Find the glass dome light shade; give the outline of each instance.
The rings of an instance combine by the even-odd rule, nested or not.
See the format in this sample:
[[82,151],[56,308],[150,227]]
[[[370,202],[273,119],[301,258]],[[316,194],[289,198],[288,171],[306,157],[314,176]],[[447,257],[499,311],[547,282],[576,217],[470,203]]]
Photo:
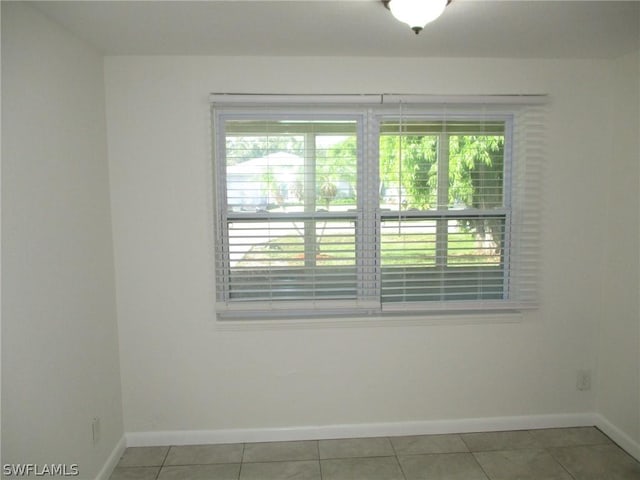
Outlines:
[[447,0],[391,0],[388,4],[389,9],[396,19],[409,25],[417,34],[428,23],[438,18],[443,12],[447,4]]

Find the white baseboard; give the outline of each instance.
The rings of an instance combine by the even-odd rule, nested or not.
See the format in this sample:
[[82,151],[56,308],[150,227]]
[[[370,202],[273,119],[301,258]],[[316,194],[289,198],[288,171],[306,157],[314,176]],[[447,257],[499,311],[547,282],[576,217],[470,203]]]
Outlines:
[[592,413],[583,413],[579,414],[558,414],[441,420],[336,425],[247,429],[196,430],[142,432],[130,432],[125,434],[127,446],[156,446],[202,444],[243,443],[273,441],[284,441],[362,437],[432,434],[463,433],[486,431],[519,430],[528,429],[591,426],[596,425],[596,416]]
[[112,451],[104,465],[94,480],[109,480],[110,476],[117,465],[127,445],[127,441],[125,436],[123,435]]
[[635,441],[627,434],[611,423],[606,418],[599,414],[595,414],[595,425],[604,433],[628,453],[640,462],[640,443]]
[[126,447],[237,443],[364,437],[434,434],[461,433],[495,431],[592,426],[596,426],[633,457],[640,461],[640,444],[601,415],[596,413],[580,413],[476,418],[444,420],[329,425],[321,426],[283,427],[248,429],[188,430],[146,432],[130,432],[125,434],[115,448],[95,480],[108,480]]

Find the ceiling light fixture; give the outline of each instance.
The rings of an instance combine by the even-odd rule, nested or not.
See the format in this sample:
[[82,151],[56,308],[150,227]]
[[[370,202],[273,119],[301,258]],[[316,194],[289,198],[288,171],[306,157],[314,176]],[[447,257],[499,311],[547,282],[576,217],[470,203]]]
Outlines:
[[417,34],[423,29],[426,24],[438,18],[443,12],[445,8],[452,0],[381,0],[385,7],[390,10],[393,15],[396,19],[409,25],[413,31]]

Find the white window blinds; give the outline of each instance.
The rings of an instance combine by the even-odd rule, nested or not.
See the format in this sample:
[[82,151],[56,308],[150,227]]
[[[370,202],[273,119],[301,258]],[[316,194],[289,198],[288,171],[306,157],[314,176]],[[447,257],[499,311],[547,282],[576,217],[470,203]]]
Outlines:
[[394,108],[363,105],[338,106],[306,105],[230,105],[213,105],[217,218],[215,244],[217,310],[220,318],[380,313],[401,311],[515,309],[533,306],[536,300],[536,285],[539,167],[542,158],[541,117],[533,106],[429,107],[409,104]]
[[297,306],[330,309],[356,308],[363,296],[358,271],[362,261],[357,238],[361,233],[362,207],[360,198],[362,170],[362,119],[356,115],[323,115],[311,116],[292,113],[288,115],[267,115],[262,118],[242,115],[221,119],[220,151],[224,161],[218,164],[220,177],[219,199],[223,209],[217,246],[219,262],[227,272],[219,277],[218,298],[224,298],[226,310],[237,304],[241,310],[257,308],[262,309],[291,309]]
[[439,121],[409,118],[402,120],[385,120],[380,123],[380,177],[383,185],[380,200],[380,244],[382,303],[504,299],[507,289],[505,272],[509,254],[505,241],[509,212],[504,193],[509,180],[505,175],[505,150],[509,149],[506,120],[457,120]]

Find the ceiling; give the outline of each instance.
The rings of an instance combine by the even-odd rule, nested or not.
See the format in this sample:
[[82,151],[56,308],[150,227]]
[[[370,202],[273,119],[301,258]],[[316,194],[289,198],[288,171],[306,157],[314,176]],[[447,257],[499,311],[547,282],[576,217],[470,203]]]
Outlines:
[[429,25],[417,36],[405,25],[395,20],[379,0],[331,0],[137,1],[92,1],[40,1],[32,3],[46,15],[109,55],[353,56],[566,58],[612,58],[637,50],[639,42],[640,1],[528,1],[454,0],[439,19]]

